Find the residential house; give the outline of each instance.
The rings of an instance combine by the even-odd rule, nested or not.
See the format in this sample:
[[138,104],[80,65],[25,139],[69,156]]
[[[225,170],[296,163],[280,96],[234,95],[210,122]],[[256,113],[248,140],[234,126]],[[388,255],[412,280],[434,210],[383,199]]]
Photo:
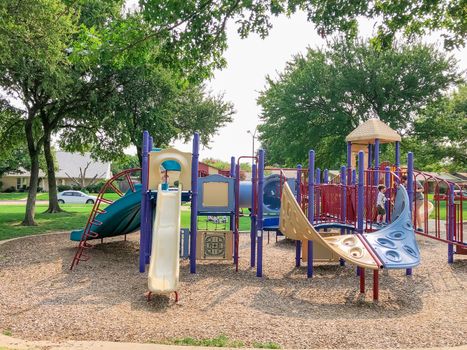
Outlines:
[[[112,175],[110,163],[105,163],[93,160],[88,153],[83,154],[58,151],[56,153],[57,168],[55,175],[56,175],[57,185],[66,185],[71,186],[78,185],[84,187],[95,181],[110,179]],[[8,188],[13,187],[17,190],[29,185],[29,179],[30,173],[24,169],[20,169],[19,173],[8,173],[1,177],[3,191]],[[39,173],[40,180],[39,185],[44,191],[48,191],[48,184],[46,175],[42,170]]]

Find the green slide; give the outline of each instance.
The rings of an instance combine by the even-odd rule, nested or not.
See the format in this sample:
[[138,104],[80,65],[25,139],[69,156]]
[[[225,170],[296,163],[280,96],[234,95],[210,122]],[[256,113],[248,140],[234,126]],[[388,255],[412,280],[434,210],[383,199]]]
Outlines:
[[[135,185],[135,192],[128,190],[125,195],[103,209],[106,212],[96,215],[95,222],[100,224],[92,224],[91,231],[99,235],[94,238],[89,237],[88,239],[97,239],[116,236],[130,233],[139,229],[140,225],[141,193],[141,184]],[[80,241],[84,230],[73,230],[70,235],[70,239],[73,241]]]

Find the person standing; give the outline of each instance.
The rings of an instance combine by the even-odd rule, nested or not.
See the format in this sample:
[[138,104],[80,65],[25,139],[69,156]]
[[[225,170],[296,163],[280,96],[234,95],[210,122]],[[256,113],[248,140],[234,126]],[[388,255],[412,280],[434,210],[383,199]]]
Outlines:
[[[415,207],[416,229],[417,231],[422,232],[424,231],[422,227],[423,225],[423,219],[422,210],[424,203],[424,188],[420,181],[416,180],[416,187],[413,200],[415,203]],[[401,185],[403,185],[406,189],[407,187],[407,176],[402,174],[401,179]]]

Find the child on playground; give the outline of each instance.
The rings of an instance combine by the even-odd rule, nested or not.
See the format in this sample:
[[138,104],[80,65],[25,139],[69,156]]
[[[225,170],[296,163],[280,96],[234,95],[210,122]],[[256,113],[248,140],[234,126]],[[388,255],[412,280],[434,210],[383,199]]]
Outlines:
[[386,213],[385,206],[387,199],[385,195],[386,189],[385,185],[380,185],[378,186],[377,205],[377,216],[378,214],[377,220],[377,224],[381,225],[384,222]]

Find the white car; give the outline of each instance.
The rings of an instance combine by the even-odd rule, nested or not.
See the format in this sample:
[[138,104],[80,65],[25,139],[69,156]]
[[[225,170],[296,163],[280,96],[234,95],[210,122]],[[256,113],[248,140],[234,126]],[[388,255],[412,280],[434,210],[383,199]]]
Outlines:
[[58,202],[61,204],[67,204],[71,203],[76,204],[94,204],[96,200],[96,198],[97,197],[88,195],[80,191],[70,190],[69,190],[58,193]]

